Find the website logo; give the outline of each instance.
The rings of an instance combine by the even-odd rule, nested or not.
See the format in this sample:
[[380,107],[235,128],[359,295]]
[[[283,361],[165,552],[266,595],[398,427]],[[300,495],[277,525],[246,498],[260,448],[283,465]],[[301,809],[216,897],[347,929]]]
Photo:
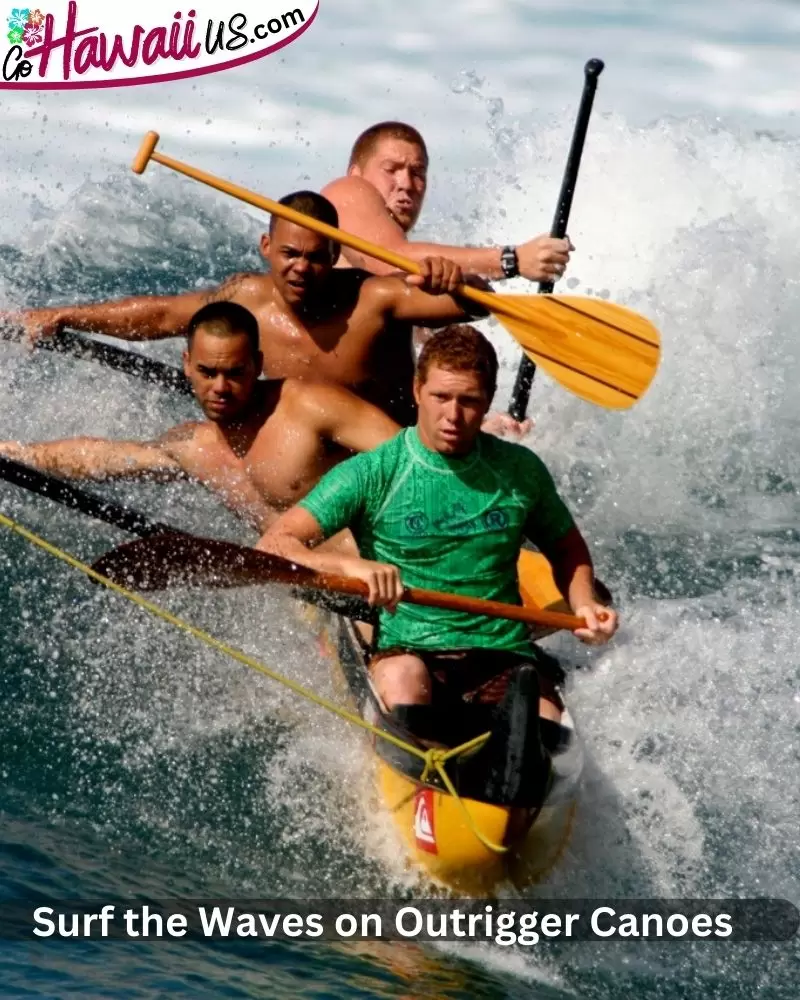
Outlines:
[[118,87],[170,81],[229,69],[266,56],[295,40],[312,24],[320,0],[242,0],[234,4],[213,0],[199,0],[182,5],[168,0],[143,0],[134,4],[110,4],[105,0],[47,0],[47,7],[7,7],[5,39],[0,33],[0,89],[52,89]]

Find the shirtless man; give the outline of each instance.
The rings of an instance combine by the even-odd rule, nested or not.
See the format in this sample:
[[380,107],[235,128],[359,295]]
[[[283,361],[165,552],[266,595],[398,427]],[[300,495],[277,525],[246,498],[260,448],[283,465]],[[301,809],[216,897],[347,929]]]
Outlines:
[[[273,217],[259,248],[270,265],[270,273],[236,274],[213,290],[170,296],[142,296],[91,305],[54,307],[5,316],[5,322],[22,325],[30,341],[57,336],[65,327],[130,340],[156,339],[185,334],[192,315],[208,302],[233,301],[249,309],[257,318],[266,373],[272,378],[312,378],[330,381],[349,388],[379,406],[401,423],[413,423],[413,360],[409,324],[440,327],[481,311],[448,295],[464,280],[459,266],[437,257],[422,259],[422,275],[376,277],[361,269],[336,270],[339,245],[298,225]],[[286,196],[281,203],[337,227],[339,218],[333,205],[319,194],[303,191]]]
[[[518,246],[465,247],[410,241],[408,237],[421,211],[427,187],[428,153],[423,137],[415,128],[401,122],[387,121],[371,126],[358,137],[352,148],[347,174],[326,185],[321,192],[337,207],[342,229],[418,261],[431,254],[440,254],[458,264],[465,273],[478,274],[493,279],[522,276],[532,281],[557,281],[563,276],[573,247],[569,239],[556,239],[544,234]],[[492,412],[485,419],[484,430],[517,439],[529,431],[532,425],[531,420],[515,421],[508,413]],[[390,266],[348,248],[343,248],[339,265],[363,268],[377,275],[390,273]],[[417,331],[415,339],[420,347],[426,338]]]
[[302,498],[326,470],[355,451],[369,450],[392,437],[400,428],[386,414],[339,385],[288,379],[258,380],[263,365],[257,320],[247,309],[230,301],[205,305],[189,322],[184,367],[206,419],[176,426],[153,442],[115,441],[88,437],[26,445],[0,441],[0,454],[44,471],[74,479],[155,479],[163,482],[184,477],[199,481],[216,493],[224,503],[263,533],[279,513]]
[[[423,137],[416,129],[404,123],[388,121],[373,125],[359,136],[352,149],[347,174],[329,183],[321,192],[336,206],[344,230],[418,261],[432,255],[440,255],[458,264],[465,273],[478,274],[493,279],[513,277],[519,274],[532,281],[556,281],[563,275],[573,247],[568,239],[555,239],[545,234],[515,247],[461,247],[408,240],[408,235],[420,214],[427,187],[428,153]],[[392,267],[344,247],[341,255],[350,266],[364,268],[375,274],[389,274]]]

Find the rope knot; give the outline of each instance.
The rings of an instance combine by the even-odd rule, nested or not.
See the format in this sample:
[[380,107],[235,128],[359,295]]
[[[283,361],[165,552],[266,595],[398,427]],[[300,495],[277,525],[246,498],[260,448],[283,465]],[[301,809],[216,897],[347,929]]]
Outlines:
[[449,751],[438,748],[429,748],[424,755],[424,766],[422,774],[419,780],[424,783],[430,777],[432,773],[441,773],[444,769],[444,764],[448,757]]

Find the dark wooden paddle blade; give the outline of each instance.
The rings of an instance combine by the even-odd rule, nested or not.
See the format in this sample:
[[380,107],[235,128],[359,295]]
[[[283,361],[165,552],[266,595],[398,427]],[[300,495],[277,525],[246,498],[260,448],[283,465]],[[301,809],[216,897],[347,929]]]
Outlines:
[[182,532],[173,531],[126,543],[105,554],[93,563],[92,568],[117,584],[141,592],[163,590],[174,587],[226,588],[273,582],[287,583],[302,586],[313,586],[317,576],[310,570],[273,555],[219,540],[203,538]]

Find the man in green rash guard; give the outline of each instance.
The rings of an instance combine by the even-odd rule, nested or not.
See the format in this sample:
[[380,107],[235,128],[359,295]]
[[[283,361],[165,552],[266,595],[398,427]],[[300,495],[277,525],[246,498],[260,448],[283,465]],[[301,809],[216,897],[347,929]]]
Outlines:
[[[617,616],[597,598],[590,552],[543,463],[531,450],[480,431],[496,387],[497,357],[489,341],[471,326],[450,326],[433,335],[420,354],[414,384],[419,422],[376,448],[349,459],[327,474],[303,500],[280,517],[257,546],[317,570],[355,577],[368,583],[370,603],[382,606],[371,669],[374,684],[388,711],[397,706],[430,704],[434,683],[464,684],[467,677],[484,681],[517,662],[536,661],[535,651],[524,623],[420,606],[401,601],[404,584],[521,605],[517,572],[518,552],[526,537],[550,560],[558,586],[576,614],[587,622],[575,635],[589,643],[606,643],[617,630]],[[360,557],[314,551],[315,545],[348,526],[359,545]],[[542,714],[558,719],[561,710],[556,692],[543,690]]]

